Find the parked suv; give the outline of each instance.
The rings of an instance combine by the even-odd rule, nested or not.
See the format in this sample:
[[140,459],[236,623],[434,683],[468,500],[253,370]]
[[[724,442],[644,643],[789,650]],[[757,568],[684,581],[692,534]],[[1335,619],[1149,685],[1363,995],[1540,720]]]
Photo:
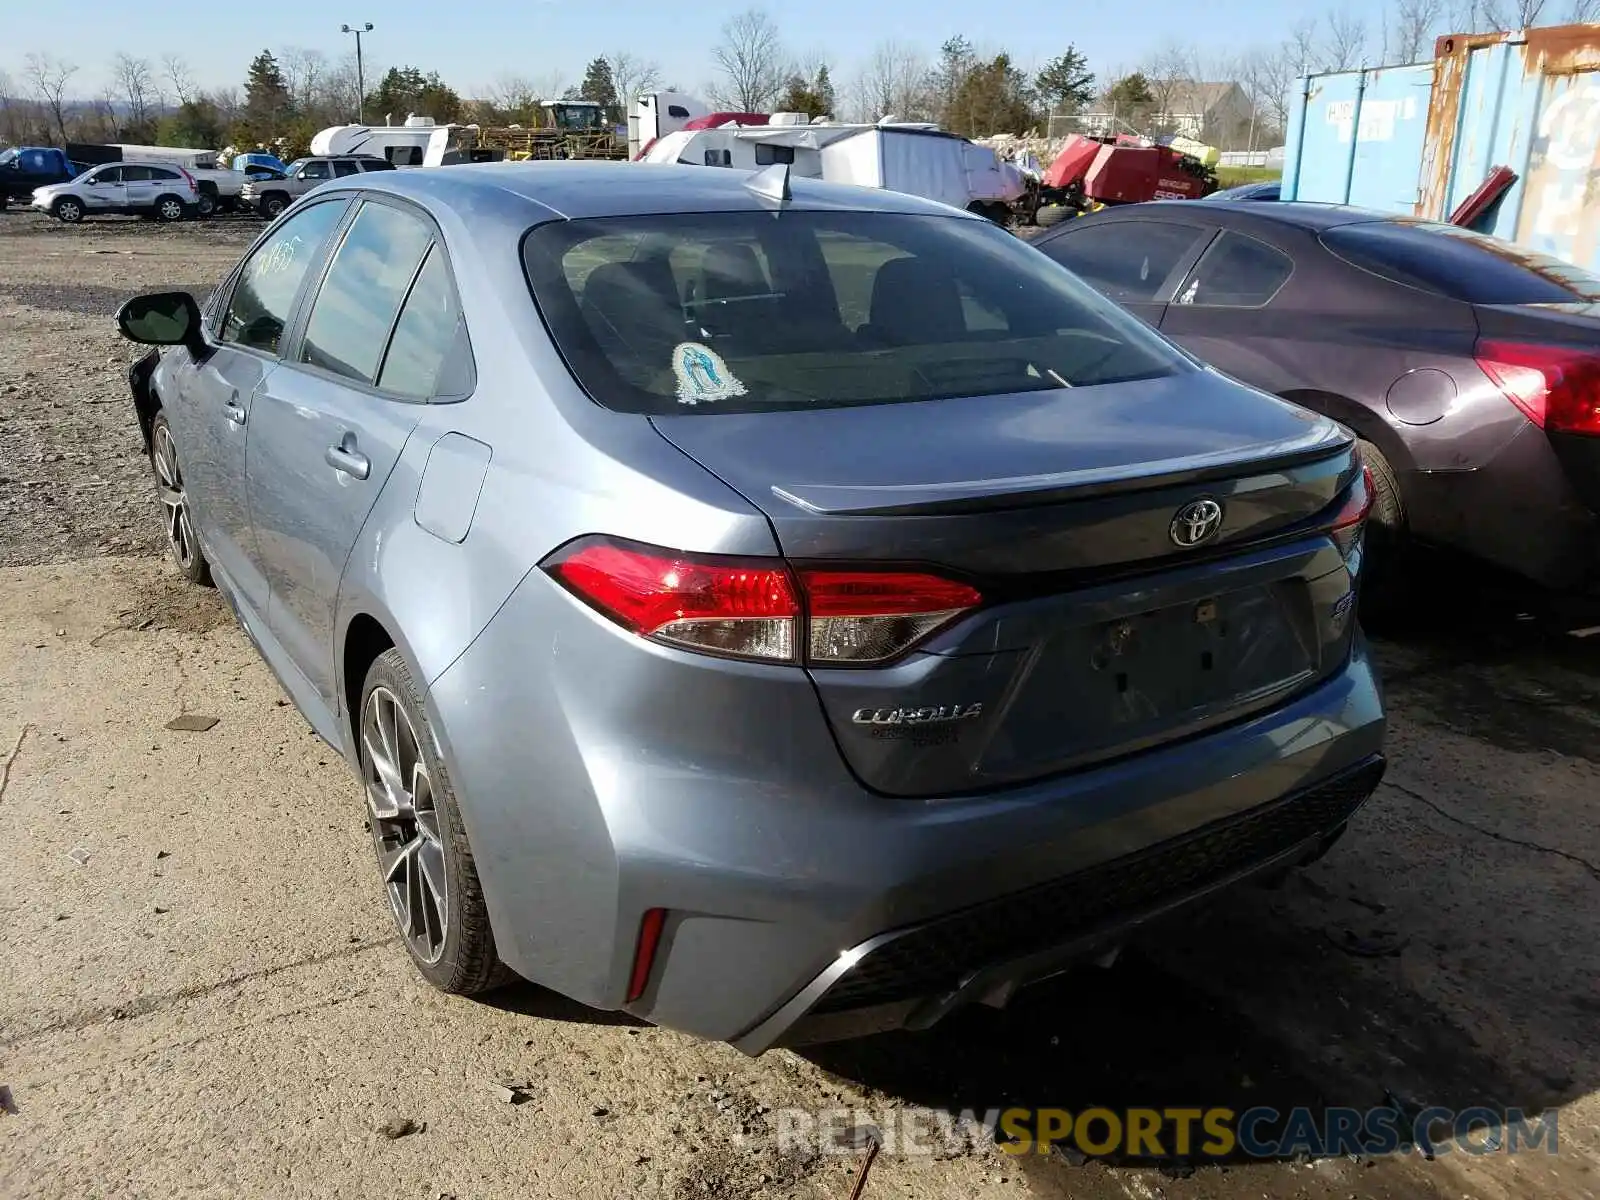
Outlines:
[[107,214],[137,214],[168,222],[179,221],[196,210],[200,198],[196,179],[181,166],[155,163],[113,163],[94,168],[70,181],[38,188],[32,193],[32,208],[52,215],[66,223],[79,223],[86,215]]
[[244,184],[240,197],[241,206],[269,220],[274,219],[297,198],[329,179],[353,176],[363,172],[395,170],[393,164],[382,158],[366,155],[334,155],[302,158],[290,164],[285,177],[280,179],[250,180]]

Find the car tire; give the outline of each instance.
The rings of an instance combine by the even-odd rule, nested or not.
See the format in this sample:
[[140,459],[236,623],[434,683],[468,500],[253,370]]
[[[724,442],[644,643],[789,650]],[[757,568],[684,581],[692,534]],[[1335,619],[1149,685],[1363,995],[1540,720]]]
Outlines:
[[1044,205],[1037,210],[1035,216],[1035,224],[1042,228],[1052,227],[1067,219],[1071,214],[1071,209],[1063,205]]
[[288,197],[281,193],[270,193],[262,197],[259,206],[259,210],[262,216],[269,221],[273,220],[282,213],[289,203]]
[[52,215],[64,223],[73,224],[81,222],[84,216],[84,210],[81,202],[71,197],[61,197],[54,202],[51,209]]
[[392,647],[372,662],[363,685],[357,726],[359,760],[369,826],[379,864],[380,878],[400,937],[420,974],[433,986],[446,993],[470,995],[496,987],[515,978],[498,958],[487,907],[453,788],[439,755],[417,683],[402,655]]
[[195,207],[196,213],[200,218],[209,218],[217,212],[218,206],[216,198],[208,192],[200,191]]
[[1379,622],[1390,621],[1404,615],[1411,590],[1410,563],[1413,553],[1405,503],[1395,471],[1383,453],[1372,443],[1362,440],[1358,448],[1373,478],[1374,497],[1364,536],[1364,577],[1362,583],[1362,615]]
[[210,586],[212,582],[210,569],[198,539],[184,482],[175,439],[165,412],[158,410],[151,422],[150,461],[161,505],[169,554],[187,582],[200,586]]
[[186,207],[180,197],[171,194],[159,197],[155,202],[152,211],[156,219],[164,223],[174,223],[182,220],[186,214]]

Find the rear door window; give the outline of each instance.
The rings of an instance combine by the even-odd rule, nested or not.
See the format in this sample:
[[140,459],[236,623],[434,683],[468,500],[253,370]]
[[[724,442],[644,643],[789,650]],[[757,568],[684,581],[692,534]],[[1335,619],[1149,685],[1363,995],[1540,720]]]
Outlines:
[[539,225],[524,240],[524,257],[534,296],[558,347],[584,389],[605,406],[628,412],[726,412],[874,404],[1074,387],[1174,374],[1192,367],[1145,326],[993,224],[960,217],[796,210],[780,216],[745,211],[576,220]]
[[391,337],[377,381],[379,389],[414,400],[461,396],[472,389],[471,359],[464,323],[447,260],[440,245],[434,244],[405,301]]
[[336,177],[346,177],[355,175],[360,173],[359,168],[355,163],[351,162],[340,161],[333,164]]
[[1187,265],[1194,250],[1214,231],[1202,227],[1174,222],[1134,221],[1109,221],[1088,224],[1053,237],[1038,247],[1043,253],[1064,265],[1107,296],[1124,303],[1155,302],[1179,270]]
[[1460,301],[1477,304],[1526,304],[1600,301],[1600,276],[1564,261],[1456,226],[1433,222],[1373,221],[1335,227],[1321,234],[1321,243],[1343,260],[1393,282]]
[[1177,291],[1174,303],[1199,307],[1259,307],[1267,305],[1293,274],[1294,264],[1288,255],[1262,241],[1231,231],[1224,231],[1211,245]]
[[369,202],[363,204],[341,241],[311,307],[297,361],[366,385],[374,384],[397,314],[432,241],[432,227],[416,214],[388,204]]

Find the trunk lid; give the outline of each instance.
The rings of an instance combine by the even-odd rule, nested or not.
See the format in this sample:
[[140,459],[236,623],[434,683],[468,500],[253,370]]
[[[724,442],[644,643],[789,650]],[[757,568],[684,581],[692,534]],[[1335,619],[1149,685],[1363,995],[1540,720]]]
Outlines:
[[[1019,782],[1170,739],[1269,705],[1338,666],[1348,649],[1353,578],[1330,538],[1310,529],[1360,472],[1350,435],[1333,422],[1205,371],[1163,379],[1003,396],[821,410],[651,418],[662,436],[735,488],[767,515],[790,561],[919,565],[976,585],[987,603],[904,658],[881,667],[813,667],[811,673],[846,760],[868,786],[893,795],[937,795]],[[1209,497],[1222,506],[1221,527],[1199,547],[1181,547],[1171,533],[1180,508]]]

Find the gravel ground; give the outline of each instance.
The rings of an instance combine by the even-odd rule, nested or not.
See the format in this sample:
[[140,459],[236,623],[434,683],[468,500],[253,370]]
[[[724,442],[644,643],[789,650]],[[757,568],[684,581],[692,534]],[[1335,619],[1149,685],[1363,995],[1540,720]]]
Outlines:
[[128,218],[101,218],[73,228],[27,212],[0,213],[0,399],[0,547],[0,566],[52,562],[96,552],[158,553],[160,526],[148,520],[149,475],[129,400],[126,367],[143,352],[119,337],[112,318],[122,301],[139,291],[173,287],[205,295],[260,230],[259,222],[245,218],[159,226]]
[[[1442,571],[1436,617],[1425,631],[1378,640],[1391,706],[1391,777],[1330,856],[1274,893],[1242,892],[1131,948],[1113,970],[1080,972],[1021,995],[1008,1010],[965,1012],[935,1031],[767,1055],[759,1060],[575,1006],[522,984],[474,1002],[440,996],[419,984],[382,911],[356,783],[305,727],[211,591],[184,588],[159,556],[156,512],[122,375],[129,357],[108,319],[123,296],[150,286],[209,287],[260,227],[242,222],[159,228],[114,220],[72,229],[14,212],[0,224],[0,914],[0,1195],[58,1200],[97,1196],[581,1197],[802,1200],[849,1196],[856,1156],[784,1153],[773,1140],[780,1109],[852,1109],[881,1123],[914,1106],[945,1112],[1003,1106],[1497,1105],[1560,1115],[1560,1155],[1541,1154],[1110,1166],[975,1147],[935,1156],[882,1155],[863,1200],[998,1200],[1009,1197],[1163,1200],[1593,1197],[1600,1193],[1600,790],[1600,639],[1543,599]],[[166,730],[178,711],[220,717],[205,734]]]

